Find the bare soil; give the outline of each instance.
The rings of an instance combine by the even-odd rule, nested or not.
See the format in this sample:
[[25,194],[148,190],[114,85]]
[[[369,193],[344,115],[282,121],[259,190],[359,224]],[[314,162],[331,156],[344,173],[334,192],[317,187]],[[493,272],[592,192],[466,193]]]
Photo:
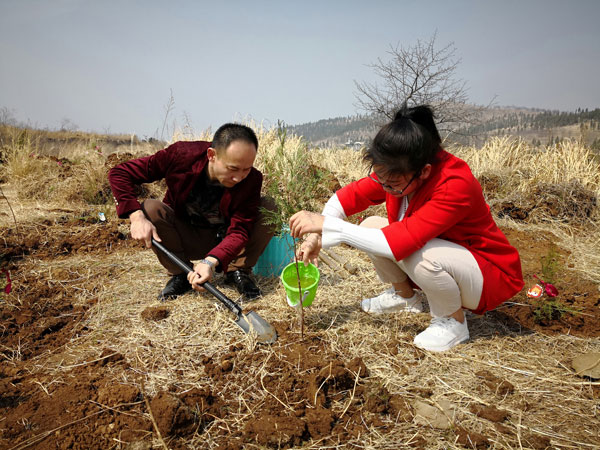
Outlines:
[[[158,435],[171,449],[186,448],[186,442],[210,428],[214,446],[223,449],[242,449],[250,444],[272,448],[290,448],[310,441],[324,447],[340,445],[375,428],[384,435],[391,425],[414,420],[409,398],[391,394],[369,371],[360,357],[347,361],[332,352],[318,331],[309,331],[301,344],[286,323],[274,323],[280,337],[275,346],[280,357],[265,359],[264,353],[243,352],[243,346],[224,343],[230,349],[222,356],[205,355],[202,359],[205,374],[211,381],[202,389],[183,390],[176,385],[169,385],[152,397],[144,394],[142,378],[138,387],[120,383],[121,374],[130,371],[132,362],[116,351],[106,348],[92,360],[64,366],[59,376],[40,363],[43,356],[58,355],[72,340],[87,334],[86,319],[95,299],[82,306],[73,300],[72,293],[78,280],[57,268],[51,275],[35,276],[24,271],[23,264],[32,259],[43,260],[80,254],[97,254],[99,258],[112,258],[124,251],[137,251],[139,244],[127,239],[115,223],[97,224],[93,220],[65,218],[18,230],[6,228],[0,231],[4,243],[3,264],[18,281],[0,303],[0,341],[0,449],[25,449],[151,448]],[[599,336],[600,320],[597,313],[600,302],[598,286],[565,269],[555,283],[564,304],[580,312],[541,322],[533,314],[537,304],[523,292],[491,314],[518,333],[570,334],[585,337]],[[260,380],[261,386],[271,394],[266,401],[246,406],[258,413],[232,430],[226,425],[237,413],[238,401],[227,396],[233,373],[263,366],[265,375]],[[535,283],[533,273],[540,275],[540,258],[548,253],[553,237],[505,229],[508,238],[521,252],[526,288]],[[448,432],[455,433],[456,444],[470,448],[486,448],[491,445],[487,436],[458,427]],[[489,405],[472,405],[471,413],[495,423],[500,433],[507,412]],[[511,383],[482,370],[477,376],[498,395],[510,396],[514,388]],[[142,320],[159,322],[169,315],[169,308],[153,307],[140,312]],[[547,448],[551,441],[541,436],[524,436],[522,444],[530,448]],[[427,444],[418,435],[404,445],[422,449]],[[414,387],[422,398],[432,394],[424,387]],[[101,280],[85,287],[93,291],[101,287]],[[414,347],[414,357],[418,360],[425,354]],[[393,347],[382,346],[384,352],[394,352]],[[251,391],[255,385],[241,387]]]
[[[569,270],[565,267],[568,251],[554,247],[555,237],[550,234],[531,233],[509,229],[504,231],[511,243],[519,250],[525,282],[525,288],[508,302],[490,313],[513,329],[518,329],[522,332],[538,332],[549,335],[568,334],[583,337],[595,337],[600,336],[600,316],[597,311],[600,306],[600,290],[598,284],[585,279],[579,272]],[[543,278],[541,271],[541,260],[548,255],[550,248],[555,248],[560,253],[561,269],[555,276],[554,284],[559,292],[557,299],[565,308],[566,312],[558,317],[557,313],[550,319],[540,318],[534,313],[540,304],[551,299],[547,296],[537,299],[528,298],[526,294],[528,288],[538,283],[533,275]]]

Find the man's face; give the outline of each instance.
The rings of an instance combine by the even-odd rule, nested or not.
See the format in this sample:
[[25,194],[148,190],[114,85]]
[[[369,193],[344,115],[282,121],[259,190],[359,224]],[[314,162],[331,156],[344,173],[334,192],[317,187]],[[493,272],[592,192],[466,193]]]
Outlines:
[[235,140],[226,149],[218,152],[213,148],[209,148],[207,152],[208,158],[208,174],[211,181],[217,181],[222,185],[229,188],[234,186],[245,178],[249,173],[253,165],[256,156],[257,150],[254,144],[241,140]]

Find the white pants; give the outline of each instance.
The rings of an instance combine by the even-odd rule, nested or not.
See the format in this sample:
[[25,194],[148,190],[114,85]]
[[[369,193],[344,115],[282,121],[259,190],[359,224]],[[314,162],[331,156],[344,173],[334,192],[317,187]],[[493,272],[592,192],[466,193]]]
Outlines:
[[[409,278],[423,290],[429,303],[431,315],[435,317],[446,317],[462,308],[475,309],[479,306],[483,285],[483,277],[480,269],[475,259],[469,250],[462,246],[446,240],[434,238],[423,247],[402,260],[398,261],[368,254],[374,264],[377,273],[382,282],[389,283],[403,283]],[[362,221],[361,225],[370,228],[382,228],[389,225],[388,219],[375,216]]]

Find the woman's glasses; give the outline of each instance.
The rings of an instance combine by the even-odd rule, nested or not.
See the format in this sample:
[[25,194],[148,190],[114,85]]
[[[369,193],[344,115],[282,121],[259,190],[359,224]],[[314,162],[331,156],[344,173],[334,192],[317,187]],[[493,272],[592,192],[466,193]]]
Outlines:
[[406,190],[419,174],[419,172],[415,172],[407,184],[400,190],[399,190],[388,184],[384,183],[373,177],[371,171],[369,171],[368,178],[369,178],[374,181],[380,185],[386,190],[395,195],[402,195],[404,192]]

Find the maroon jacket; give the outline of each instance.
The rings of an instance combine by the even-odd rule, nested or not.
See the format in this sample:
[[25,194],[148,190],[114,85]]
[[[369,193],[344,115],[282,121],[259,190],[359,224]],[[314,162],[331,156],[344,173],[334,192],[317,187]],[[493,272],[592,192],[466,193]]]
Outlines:
[[[133,160],[117,165],[109,171],[108,177],[116,203],[118,216],[123,219],[142,207],[134,195],[134,186],[143,183],[150,183],[164,178],[168,187],[163,202],[173,208],[177,217],[186,218],[185,203],[190,192],[208,162],[207,150],[212,143],[203,141],[187,142],[183,141],[175,143],[153,155]],[[209,254],[219,259],[221,267],[225,269],[244,247],[248,241],[250,232],[254,224],[258,219],[262,181],[262,173],[253,167],[248,176],[243,180],[231,188],[225,188],[220,204],[220,212],[229,224],[225,237]]]

